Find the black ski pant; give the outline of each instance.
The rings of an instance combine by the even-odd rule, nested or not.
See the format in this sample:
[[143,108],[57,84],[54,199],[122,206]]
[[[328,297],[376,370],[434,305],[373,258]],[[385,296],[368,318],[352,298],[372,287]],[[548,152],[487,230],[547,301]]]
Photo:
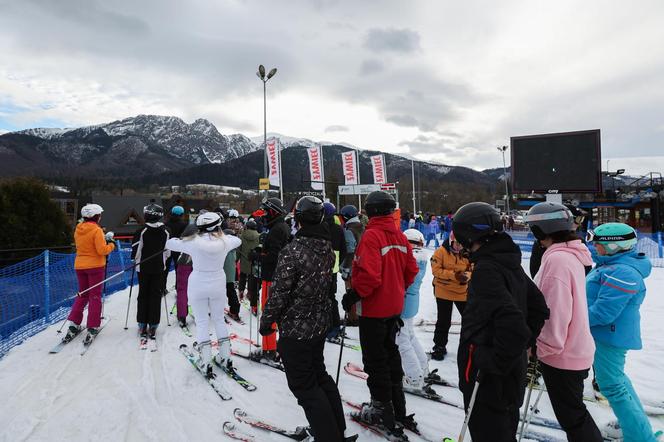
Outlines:
[[237,295],[234,282],[226,282],[226,292],[228,300],[229,308],[229,312],[235,315],[238,315],[240,310],[240,304]]
[[588,377],[589,370],[567,370],[555,368],[540,361],[540,368],[554,412],[559,423],[566,433],[569,442],[601,442],[603,438],[600,431],[587,409],[583,401],[584,380]]
[[165,280],[163,272],[151,274],[142,271],[138,273],[139,290],[137,300],[137,322],[143,324],[156,325],[160,323],[161,307],[162,298],[165,286]]
[[372,318],[360,316],[359,321],[359,330],[364,370],[368,375],[367,383],[372,400],[384,402],[391,401],[393,405],[394,415],[397,420],[403,419],[406,415],[406,403],[402,383],[403,373],[399,349],[395,342],[396,335],[400,327],[400,320],[399,316],[387,318]]
[[316,442],[339,442],[343,440],[343,435],[346,428],[343,409],[339,392],[334,380],[326,371],[323,352],[326,337],[322,337],[310,340],[301,340],[285,337],[280,338],[277,345],[278,351],[284,366],[289,389],[297,399],[299,405],[303,408]]
[[258,282],[257,278],[250,274],[240,273],[239,281],[239,285],[238,287],[240,291],[244,291],[246,286],[247,292],[247,297],[249,298],[250,304],[253,308],[257,305],[258,293]]
[[462,314],[465,308],[466,302],[445,300],[445,299],[436,298],[437,312],[437,318],[433,340],[435,346],[445,348],[448,342],[449,328],[450,330],[453,307],[455,304],[460,314]]

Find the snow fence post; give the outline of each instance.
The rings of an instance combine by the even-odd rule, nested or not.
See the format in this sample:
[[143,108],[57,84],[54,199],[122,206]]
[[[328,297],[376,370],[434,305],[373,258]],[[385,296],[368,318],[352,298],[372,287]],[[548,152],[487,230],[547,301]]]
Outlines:
[[662,235],[661,231],[659,231],[657,232],[658,252],[659,258],[664,258],[664,253],[662,239]]
[[49,257],[49,250],[47,249],[44,253],[44,306],[45,312],[44,317],[47,324],[50,322],[50,280]]
[[119,240],[115,240],[116,247],[115,251],[116,250],[118,254],[119,258],[120,264],[121,269],[123,269],[123,279],[125,284],[125,288],[129,286],[129,284],[127,280],[127,275],[125,270],[125,266],[123,253],[121,249],[121,245]]

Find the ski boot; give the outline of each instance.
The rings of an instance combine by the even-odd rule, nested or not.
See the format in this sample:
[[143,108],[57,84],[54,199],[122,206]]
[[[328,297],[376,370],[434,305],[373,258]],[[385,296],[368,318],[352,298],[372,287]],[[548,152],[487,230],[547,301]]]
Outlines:
[[84,345],[88,345],[94,340],[97,335],[99,331],[98,328],[88,328],[87,330],[87,334],[84,340]]
[[221,367],[225,367],[230,370],[234,369],[233,368],[231,354],[230,338],[226,337],[218,340],[219,349],[218,353],[214,357],[214,361],[217,365]]
[[364,403],[357,416],[359,420],[384,432],[389,441],[408,441],[408,437],[404,434],[402,424],[397,424],[394,415],[393,407],[391,401],[384,402],[376,401],[372,399],[370,403]]
[[148,331],[148,336],[150,339],[154,339],[156,338],[156,334],[157,326],[153,324],[149,326]]
[[434,360],[439,361],[443,361],[447,353],[446,348],[442,346],[434,346],[431,353],[431,359]]
[[186,317],[182,318],[178,318],[178,323],[181,328],[186,328],[187,326]]
[[82,329],[79,325],[72,322],[71,321],[66,334],[62,340],[63,342],[67,343],[74,339],[81,331]]
[[611,421],[607,423],[604,427],[600,429],[601,434],[605,439],[609,439],[622,440],[623,438],[623,433],[618,421],[617,420]]
[[441,377],[437,374],[438,370],[439,369],[435,369],[430,372],[424,377],[424,383],[427,384],[442,384],[443,381]]
[[240,313],[233,313],[229,311],[227,314],[229,318],[230,318],[237,322],[242,322],[242,320],[239,314]]
[[423,376],[416,378],[412,378],[408,376],[404,376],[403,381],[403,391],[418,391],[423,389],[425,385]]
[[417,434],[420,434],[417,423],[414,419],[414,414],[410,414],[410,415],[405,416],[402,418],[397,418],[396,421],[401,424],[404,428],[413,432]]

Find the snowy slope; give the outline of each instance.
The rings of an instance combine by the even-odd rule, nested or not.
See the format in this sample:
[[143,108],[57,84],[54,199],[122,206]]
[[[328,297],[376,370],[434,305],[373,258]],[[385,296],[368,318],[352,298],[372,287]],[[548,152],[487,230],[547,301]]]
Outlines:
[[[139,351],[134,319],[136,290],[132,294],[129,331],[122,330],[127,302],[128,289],[109,297],[104,311],[112,320],[85,356],[79,356],[80,339],[55,356],[47,352],[58,341],[57,324],[10,351],[0,362],[0,411],[0,441],[119,441],[148,441],[227,440],[220,431],[223,420],[231,420],[234,407],[242,407],[266,418],[290,427],[307,424],[303,412],[288,389],[282,372],[238,358],[235,363],[241,374],[259,386],[256,392],[247,392],[227,378],[221,378],[234,397],[230,402],[221,401],[178,351],[179,344],[192,342],[175,326],[167,327],[164,318],[158,332],[159,352],[153,353]],[[637,390],[645,398],[661,401],[664,397],[659,364],[664,360],[664,344],[659,337],[662,331],[659,323],[664,315],[664,269],[655,269],[648,283],[650,292],[642,309],[643,319],[644,351],[629,353],[628,369]],[[407,395],[408,412],[415,413],[423,432],[431,439],[439,440],[442,435],[457,436],[463,419],[461,410]],[[340,377],[340,389],[343,396],[357,402],[369,399],[365,382],[342,373]],[[431,362],[431,368],[438,368],[446,379],[456,380],[456,353],[457,335],[451,335],[448,358],[442,362]],[[431,292],[431,272],[424,280],[420,317],[435,319],[435,302]],[[328,343],[325,350],[328,372],[335,374],[340,347]],[[591,404],[589,409],[600,425],[612,418],[610,410]],[[383,440],[365,431],[349,420],[348,429],[360,433],[362,442]],[[344,348],[343,360],[361,364],[361,352]],[[435,387],[450,400],[461,402],[461,394],[452,388]],[[251,429],[259,441],[286,440],[281,437]],[[433,335],[420,329],[419,336],[425,347],[430,349]],[[230,326],[233,332],[249,337],[248,327],[234,324]],[[553,417],[548,401],[542,400],[542,415]],[[247,345],[234,344],[237,351],[247,352]],[[652,420],[655,428],[664,428],[663,422]],[[357,337],[357,328],[349,329],[350,336]],[[170,293],[167,299],[170,307],[175,297]],[[247,311],[243,309],[241,314],[248,321]]]

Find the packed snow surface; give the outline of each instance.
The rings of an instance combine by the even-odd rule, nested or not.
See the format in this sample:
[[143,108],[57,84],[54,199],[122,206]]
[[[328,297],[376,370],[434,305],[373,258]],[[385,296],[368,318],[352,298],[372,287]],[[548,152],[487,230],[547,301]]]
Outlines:
[[[238,358],[234,362],[240,373],[259,387],[255,392],[248,392],[226,377],[219,376],[234,398],[223,402],[177,349],[181,343],[193,343],[177,327],[174,316],[170,316],[172,326],[168,327],[164,316],[158,332],[158,352],[139,351],[135,319],[137,289],[132,292],[129,331],[123,329],[129,289],[109,296],[103,312],[111,321],[85,355],[79,356],[82,341],[79,337],[58,354],[48,353],[61,337],[55,333],[60,324],[56,324],[11,350],[0,363],[0,441],[202,441],[227,440],[221,429],[223,421],[233,421],[233,409],[239,407],[288,428],[307,424],[304,415],[287,386],[285,376],[281,371]],[[662,370],[664,355],[661,321],[664,316],[664,269],[656,268],[647,282],[649,292],[641,309],[644,350],[628,352],[627,371],[642,399],[661,402],[664,397]],[[408,413],[414,413],[423,433],[428,439],[441,440],[443,436],[457,437],[464,416],[461,410],[407,394]],[[369,395],[365,382],[341,372],[339,386],[342,396],[355,402],[368,401]],[[430,368],[438,368],[444,378],[457,382],[456,349],[459,335],[451,334],[447,359],[441,362],[431,361]],[[435,319],[436,313],[429,270],[422,287],[419,318]],[[334,376],[340,351],[339,345],[327,344],[325,350],[328,371]],[[610,409],[594,404],[587,405],[600,426],[614,418]],[[347,419],[348,431],[360,434],[360,441],[384,441]],[[245,337],[250,336],[248,311],[244,309],[240,312],[248,325],[230,324],[231,331]],[[286,441],[283,437],[256,429],[245,428],[260,441]],[[436,390],[450,400],[461,403],[461,395],[456,389],[436,386]],[[342,360],[361,364],[361,352],[344,348]],[[431,348],[433,334],[419,326],[418,335],[427,350]],[[548,400],[545,396],[541,403],[541,415],[554,418]],[[564,440],[564,433],[539,427],[530,427],[542,433],[548,433]],[[249,345],[233,342],[236,351],[247,352]],[[652,419],[654,429],[664,428],[662,420]],[[358,328],[348,328],[349,335],[357,340]],[[174,290],[167,297],[169,308],[174,304]],[[590,395],[591,387],[587,380],[586,392]],[[410,440],[422,440],[411,434]],[[340,279],[338,298],[342,295]],[[168,286],[173,287],[172,273]]]

